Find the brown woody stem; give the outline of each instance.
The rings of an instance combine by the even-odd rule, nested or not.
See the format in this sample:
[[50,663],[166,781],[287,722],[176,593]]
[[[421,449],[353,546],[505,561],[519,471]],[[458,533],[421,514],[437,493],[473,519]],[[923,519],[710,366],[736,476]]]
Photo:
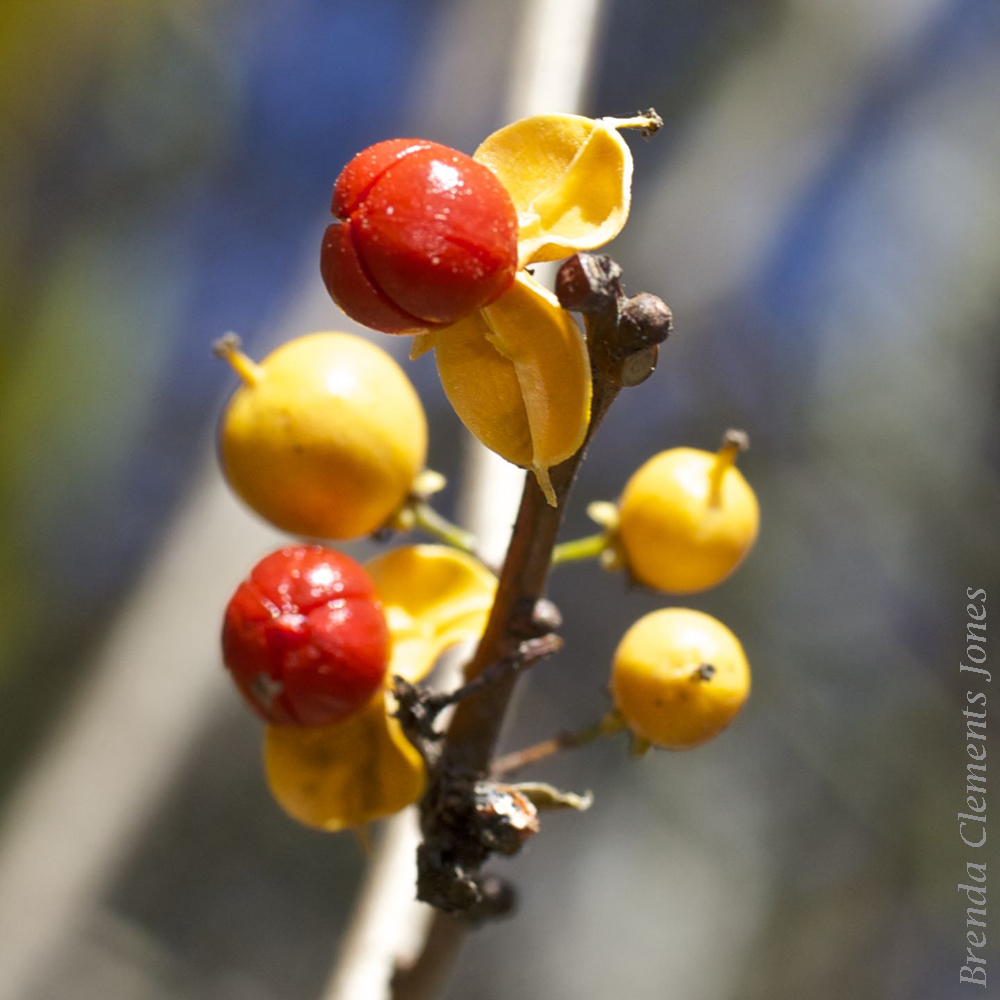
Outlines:
[[[643,382],[655,367],[658,345],[671,332],[671,312],[659,298],[644,292],[627,300],[622,292],[620,267],[605,255],[578,254],[562,264],[555,287],[562,307],[584,315],[593,381],[591,421],[583,444],[576,454],[550,471],[558,504],[550,507],[533,477],[527,476],[512,537],[500,575],[496,598],[483,637],[465,671],[466,695],[458,704],[429,777],[428,790],[420,806],[423,841],[418,854],[418,898],[439,908],[426,948],[410,968],[400,971],[393,984],[394,1000],[428,998],[455,955],[457,940],[472,922],[503,914],[512,904],[512,891],[497,879],[479,873],[491,852],[478,836],[477,818],[472,804],[475,785],[491,776],[491,761],[520,670],[506,672],[488,685],[469,684],[495,664],[508,660],[523,642],[540,636],[538,606],[543,597],[555,545],[571,488],[589,441],[622,388]],[[465,922],[448,914],[464,912]]]

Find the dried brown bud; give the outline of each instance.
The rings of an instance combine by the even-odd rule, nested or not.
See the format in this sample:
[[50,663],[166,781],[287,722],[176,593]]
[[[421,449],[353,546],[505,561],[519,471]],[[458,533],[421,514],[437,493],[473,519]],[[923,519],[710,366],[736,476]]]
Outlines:
[[475,789],[475,807],[479,823],[479,840],[490,851],[508,855],[516,853],[527,839],[540,830],[536,808],[530,800],[513,786],[496,784],[491,782],[479,782]]
[[586,313],[597,312],[614,305],[620,292],[621,267],[607,255],[601,254],[579,253],[565,261],[558,271],[555,284],[556,296],[564,309]]
[[634,387],[647,380],[655,370],[658,358],[659,346],[654,344],[628,355],[621,364],[620,377],[621,384],[626,387]]
[[672,312],[659,296],[646,292],[641,292],[626,300],[623,304],[619,327],[621,343],[625,349],[637,350],[644,347],[661,343],[666,340],[672,330]]

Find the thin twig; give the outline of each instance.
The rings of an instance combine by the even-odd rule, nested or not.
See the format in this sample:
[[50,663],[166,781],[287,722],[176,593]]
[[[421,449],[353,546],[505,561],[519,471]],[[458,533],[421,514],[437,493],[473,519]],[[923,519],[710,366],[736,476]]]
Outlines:
[[467,553],[475,555],[477,550],[477,540],[473,534],[448,520],[436,510],[425,500],[416,500],[411,507],[414,520],[414,526],[449,545]]
[[442,712],[490,686],[531,666],[539,660],[553,654],[561,649],[564,640],[551,632],[534,638],[524,640],[511,655],[492,664],[473,679],[451,691],[435,691],[418,686],[398,676],[393,677],[393,688],[398,704],[396,715],[407,738],[418,750],[429,768],[437,766],[440,756],[440,741],[445,734],[436,729],[436,721]]
[[492,765],[491,772],[494,777],[503,777],[564,750],[580,747],[604,736],[621,732],[626,726],[625,720],[617,711],[609,712],[596,723],[578,730],[566,731],[528,747],[495,758]]

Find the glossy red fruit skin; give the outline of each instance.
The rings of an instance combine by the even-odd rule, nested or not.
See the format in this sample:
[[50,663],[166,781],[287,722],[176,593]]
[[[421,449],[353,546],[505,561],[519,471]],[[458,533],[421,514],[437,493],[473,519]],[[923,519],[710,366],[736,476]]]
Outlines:
[[338,721],[365,706],[383,682],[389,653],[390,640],[385,617],[371,581],[359,564],[341,552],[315,545],[296,545],[277,550],[260,561],[234,593],[225,612],[222,640],[224,661],[245,700],[264,720],[281,725],[318,726]]
[[337,220],[326,229],[321,250],[321,273],[331,297],[353,320],[387,333],[411,333],[448,325],[494,300],[512,285],[517,267],[518,218],[509,194],[489,169],[457,150],[422,139],[393,139],[370,146],[348,162],[335,183],[331,209]]

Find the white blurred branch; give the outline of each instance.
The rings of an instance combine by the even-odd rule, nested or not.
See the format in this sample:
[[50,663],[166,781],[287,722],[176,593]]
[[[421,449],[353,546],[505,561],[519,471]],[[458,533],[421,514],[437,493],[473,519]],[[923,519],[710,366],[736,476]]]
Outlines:
[[[426,948],[437,955],[429,974],[408,982],[406,996],[413,999],[436,994],[440,975],[453,962],[463,935],[457,924],[442,931],[442,917],[415,900],[416,867],[415,856],[419,834],[412,810],[390,821],[374,855],[326,994],[326,1000],[387,1000],[394,969],[411,965]],[[579,112],[582,108],[602,6],[601,0],[527,0],[522,4],[510,68],[506,118],[510,120],[545,111]],[[477,535],[482,553],[492,562],[499,563],[507,547],[525,474],[469,438],[465,450],[459,509],[461,522]],[[437,683],[449,688],[458,682],[463,655],[452,656]]]

